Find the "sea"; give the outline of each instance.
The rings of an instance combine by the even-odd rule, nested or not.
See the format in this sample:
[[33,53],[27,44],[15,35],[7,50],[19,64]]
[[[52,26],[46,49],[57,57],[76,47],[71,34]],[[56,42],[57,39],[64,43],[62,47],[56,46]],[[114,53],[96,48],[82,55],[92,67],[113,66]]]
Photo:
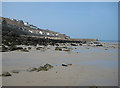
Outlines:
[[103,42],[112,43],[120,43],[120,40],[99,40],[99,42]]

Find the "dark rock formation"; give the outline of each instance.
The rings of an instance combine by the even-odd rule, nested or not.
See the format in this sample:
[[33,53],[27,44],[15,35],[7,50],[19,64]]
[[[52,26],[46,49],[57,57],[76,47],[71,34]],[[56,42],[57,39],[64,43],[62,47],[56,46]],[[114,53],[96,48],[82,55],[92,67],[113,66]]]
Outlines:
[[2,73],[2,75],[3,77],[12,76],[9,72],[6,72]]

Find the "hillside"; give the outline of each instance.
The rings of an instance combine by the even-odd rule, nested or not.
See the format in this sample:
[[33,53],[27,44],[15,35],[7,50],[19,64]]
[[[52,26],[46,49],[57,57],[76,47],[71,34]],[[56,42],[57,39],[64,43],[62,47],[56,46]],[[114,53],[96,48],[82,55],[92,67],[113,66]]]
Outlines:
[[4,26],[6,28],[7,27],[14,30],[15,32],[16,30],[16,33],[20,35],[33,36],[39,36],[48,38],[51,37],[63,39],[69,38],[69,36],[67,36],[64,34],[63,34],[56,32],[46,29],[45,31],[45,29],[41,29],[33,25],[28,23],[29,22],[24,22],[23,20],[19,20],[6,18],[0,17],[1,21],[2,19],[3,26],[2,24],[3,28],[3,32],[4,30]]
[[[79,43],[81,46],[81,43],[86,43],[92,41],[97,41],[97,39],[72,39],[68,36],[64,35],[66,34],[61,34],[57,32],[55,32],[48,30],[44,30],[32,25],[27,22],[24,22],[21,20],[10,19],[1,17],[0,18],[2,26],[2,45],[10,46],[19,45],[32,45],[36,46],[37,44],[42,45],[46,45],[44,46],[51,45],[59,45],[56,43]],[[76,44],[72,44],[70,45],[74,45]]]

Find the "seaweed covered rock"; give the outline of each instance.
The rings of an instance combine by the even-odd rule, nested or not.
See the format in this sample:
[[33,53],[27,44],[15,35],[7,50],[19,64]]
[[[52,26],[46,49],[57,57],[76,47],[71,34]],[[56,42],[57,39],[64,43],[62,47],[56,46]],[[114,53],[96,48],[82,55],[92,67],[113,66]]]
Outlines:
[[47,71],[52,68],[53,68],[53,66],[49,64],[45,64],[44,66],[40,66],[37,70],[37,72],[42,71]]
[[75,43],[71,43],[71,46],[79,46]]
[[42,71],[48,71],[48,69],[43,66],[40,66],[37,70],[37,72]]
[[3,77],[12,76],[9,72],[6,72],[2,73],[2,75]]
[[31,50],[31,47],[28,47],[28,50]]
[[65,64],[63,64],[61,65],[67,67],[69,65]]
[[19,71],[17,70],[13,70],[10,72],[15,73],[17,73],[18,75]]
[[17,50],[17,47],[14,45],[9,46],[8,48],[10,51]]
[[8,50],[8,48],[3,45],[2,46],[2,52],[7,52]]
[[36,50],[39,50],[44,47],[37,47]]
[[43,66],[47,69],[49,69],[53,68],[53,66],[49,64],[47,64]]
[[29,52],[29,50],[28,50],[25,48],[20,51],[26,52]]
[[71,49],[67,48],[69,49],[65,49],[62,51],[71,51]]
[[55,50],[62,51],[62,48],[60,47],[56,47]]

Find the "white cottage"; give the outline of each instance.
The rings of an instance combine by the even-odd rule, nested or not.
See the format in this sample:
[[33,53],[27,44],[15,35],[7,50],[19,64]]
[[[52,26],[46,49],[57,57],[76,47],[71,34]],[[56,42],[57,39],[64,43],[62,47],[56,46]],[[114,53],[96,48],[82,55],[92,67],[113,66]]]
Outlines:
[[41,31],[38,32],[42,35],[44,33]]
[[24,22],[24,25],[27,26],[28,26],[28,22]]
[[30,33],[33,33],[33,31],[29,30]]
[[47,35],[50,35],[50,33],[47,33]]

